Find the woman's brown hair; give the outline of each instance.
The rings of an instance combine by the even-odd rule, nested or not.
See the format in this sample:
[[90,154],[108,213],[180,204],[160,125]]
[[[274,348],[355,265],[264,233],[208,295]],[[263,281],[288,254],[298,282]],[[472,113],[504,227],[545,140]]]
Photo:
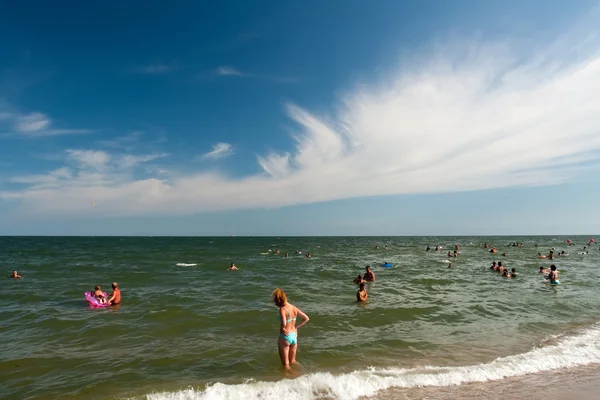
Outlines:
[[274,290],[272,294],[274,303],[279,307],[284,307],[287,302],[287,299],[286,295],[282,289],[278,288]]

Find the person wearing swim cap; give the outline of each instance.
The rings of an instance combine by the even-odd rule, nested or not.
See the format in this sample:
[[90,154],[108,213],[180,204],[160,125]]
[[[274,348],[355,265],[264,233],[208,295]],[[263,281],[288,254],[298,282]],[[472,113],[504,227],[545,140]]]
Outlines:
[[364,302],[368,300],[368,294],[366,290],[366,286],[365,283],[361,283],[358,290],[356,295],[357,299],[357,302]]
[[376,281],[375,280],[375,275],[371,270],[370,266],[366,266],[366,271],[363,277],[365,281],[372,282]]
[[112,286],[113,292],[106,302],[111,305],[117,305],[121,303],[121,293],[117,283],[113,281]]
[[[287,297],[285,293],[282,289],[278,288],[272,294],[275,305],[279,308],[280,332],[278,342],[278,349],[282,365],[285,370],[290,370],[290,365],[298,364],[296,360],[296,356],[298,344],[298,329],[309,321],[309,317],[297,307],[287,302]],[[296,320],[299,315],[303,322],[296,326]]]

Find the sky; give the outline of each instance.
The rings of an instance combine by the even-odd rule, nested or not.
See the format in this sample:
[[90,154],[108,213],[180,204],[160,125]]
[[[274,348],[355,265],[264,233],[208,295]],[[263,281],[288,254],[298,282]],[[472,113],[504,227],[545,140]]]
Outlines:
[[33,1],[9,2],[0,7],[0,173],[0,235],[309,235],[455,235],[592,234],[600,232],[600,214],[595,209],[600,192],[600,32],[597,26],[600,6],[596,1],[398,1],[212,2],[183,0],[178,2],[140,1],[119,2]]

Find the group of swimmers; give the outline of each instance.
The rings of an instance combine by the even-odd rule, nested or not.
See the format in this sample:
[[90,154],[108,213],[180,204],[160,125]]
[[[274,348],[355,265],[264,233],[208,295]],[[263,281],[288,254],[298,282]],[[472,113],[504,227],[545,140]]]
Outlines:
[[375,275],[368,264],[365,269],[365,273],[362,277],[360,274],[352,281],[360,287],[356,294],[357,302],[364,302],[368,300],[368,293],[366,289],[366,282],[375,282]]
[[502,264],[502,262],[499,262],[493,261],[492,265],[490,268],[490,270],[496,271],[501,273],[502,276],[508,278],[515,278],[517,277],[517,273],[515,268],[512,268],[510,273],[509,273],[507,268],[505,268]]
[[546,280],[549,280],[551,284],[560,284],[559,277],[559,272],[557,271],[557,267],[553,264],[552,263],[549,270],[544,268],[543,266],[539,266],[539,273],[542,274],[548,273],[549,274],[544,277]]
[[103,291],[101,289],[99,285],[95,286],[94,291],[91,292],[91,296],[97,300],[101,304],[115,305],[120,304],[121,300],[121,293],[117,283],[113,282],[111,286],[113,291],[110,295],[105,296]]
[[[105,296],[99,285],[95,286],[94,290],[90,292],[91,296],[97,300],[101,304],[115,305],[120,304],[121,300],[121,293],[117,283],[113,281],[112,286],[113,291],[110,296]],[[14,279],[20,279],[23,277],[18,274],[17,270],[14,270],[12,274],[8,277]]]
[[[276,255],[280,255],[281,253],[282,252],[278,249],[275,249],[277,250],[273,253]],[[311,258],[312,256],[313,255],[309,252],[307,252],[305,256],[307,257],[305,258]],[[297,250],[295,252],[296,255],[301,255],[302,253],[301,251]],[[286,252],[284,255],[284,258],[288,258],[289,256],[290,255]],[[271,251],[270,249],[269,252]]]

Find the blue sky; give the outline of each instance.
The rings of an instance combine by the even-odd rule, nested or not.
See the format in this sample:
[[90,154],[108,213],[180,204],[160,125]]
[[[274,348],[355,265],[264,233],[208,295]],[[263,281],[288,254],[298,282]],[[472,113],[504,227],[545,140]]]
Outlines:
[[264,2],[131,2],[116,4],[62,1],[51,4],[42,1],[6,4],[0,17],[0,101],[0,234],[89,235],[319,235],[590,234],[598,231],[600,216],[591,206],[600,194],[598,179],[600,155],[600,62],[597,2],[529,1],[521,4],[498,1],[400,1]]

